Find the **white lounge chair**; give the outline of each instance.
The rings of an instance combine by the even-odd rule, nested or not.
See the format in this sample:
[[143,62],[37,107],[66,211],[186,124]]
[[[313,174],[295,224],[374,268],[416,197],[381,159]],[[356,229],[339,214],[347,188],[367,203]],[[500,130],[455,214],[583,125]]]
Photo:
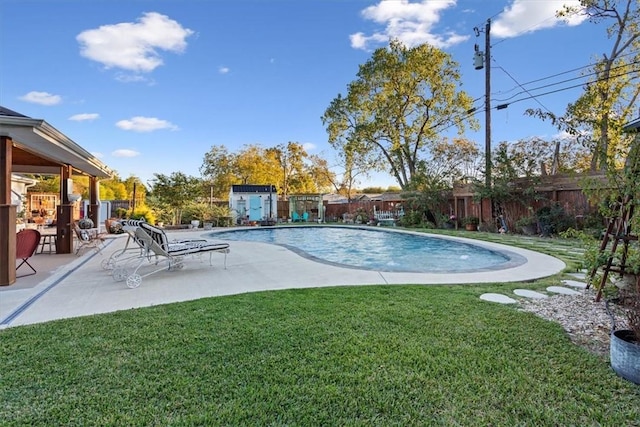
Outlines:
[[[223,253],[225,257],[224,266],[226,270],[226,256],[230,251],[228,243],[208,240],[204,239],[194,240],[170,241],[163,230],[146,223],[142,223],[135,229],[135,239],[142,245],[143,253],[130,275],[125,267],[114,270],[114,279],[125,278],[127,286],[131,288],[139,287],[143,278],[163,270],[177,270],[183,268],[183,257],[189,255],[201,255],[209,252],[209,264],[212,265],[211,258],[214,252]],[[152,271],[140,275],[140,270],[147,261],[151,261],[154,267]]]
[[101,266],[106,270],[115,270],[117,266],[127,262],[132,259],[140,258],[143,254],[143,248],[141,243],[136,240],[135,231],[141,222],[145,222],[144,219],[139,220],[123,219],[118,221],[124,232],[127,233],[127,239],[124,248],[112,252],[108,258],[102,261]]

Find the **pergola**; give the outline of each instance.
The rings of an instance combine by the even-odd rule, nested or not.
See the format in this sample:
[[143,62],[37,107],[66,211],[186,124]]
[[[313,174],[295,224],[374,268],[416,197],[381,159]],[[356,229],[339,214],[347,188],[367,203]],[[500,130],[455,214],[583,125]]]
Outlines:
[[71,178],[74,174],[89,176],[89,200],[88,215],[97,225],[99,204],[99,179],[112,177],[115,173],[94,156],[42,119],[34,119],[0,106],[0,286],[13,284],[16,279],[15,265],[16,261],[16,220],[17,206],[11,204],[11,173],[44,174],[60,175],[60,204],[57,208],[56,253],[73,253],[73,204],[68,197],[72,193]]

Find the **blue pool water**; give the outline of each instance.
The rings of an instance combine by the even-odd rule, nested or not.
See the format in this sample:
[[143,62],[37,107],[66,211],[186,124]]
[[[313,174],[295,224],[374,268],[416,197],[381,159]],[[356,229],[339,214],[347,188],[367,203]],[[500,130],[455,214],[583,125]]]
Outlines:
[[285,246],[305,256],[324,262],[363,269],[392,272],[433,272],[437,273],[452,272],[464,272],[501,269],[521,264],[525,261],[523,257],[512,253],[494,251],[471,244],[423,235],[362,228],[348,227],[314,226],[308,227],[268,227],[226,231],[212,233],[211,237],[223,240],[250,241],[275,244]]

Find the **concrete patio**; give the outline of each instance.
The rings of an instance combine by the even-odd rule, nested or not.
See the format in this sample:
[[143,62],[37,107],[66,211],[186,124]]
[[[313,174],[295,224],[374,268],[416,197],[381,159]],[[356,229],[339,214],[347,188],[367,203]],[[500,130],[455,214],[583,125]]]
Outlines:
[[[44,322],[53,320],[217,296],[280,289],[387,284],[448,284],[526,281],[557,274],[566,267],[562,261],[540,253],[487,242],[473,242],[494,249],[507,249],[528,259],[525,264],[501,270],[451,274],[380,272],[335,266],[313,261],[283,247],[255,242],[230,242],[231,252],[227,257],[226,270],[223,254],[213,254],[212,267],[207,256],[185,258],[184,268],[176,271],[161,271],[143,279],[140,287],[130,290],[124,282],[114,280],[110,271],[102,268],[101,264],[111,253],[125,247],[126,235],[111,235],[100,253],[87,249],[78,256],[71,254],[60,255],[36,254],[29,260],[38,271],[36,275],[18,278],[15,284],[0,288],[0,328]],[[203,230],[168,232],[169,238],[202,238]]]

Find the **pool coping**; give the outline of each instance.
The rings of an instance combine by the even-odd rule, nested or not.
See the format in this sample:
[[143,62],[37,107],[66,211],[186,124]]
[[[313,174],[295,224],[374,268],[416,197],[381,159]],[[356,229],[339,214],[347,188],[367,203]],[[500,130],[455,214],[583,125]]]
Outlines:
[[[431,239],[447,240],[466,245],[475,247],[504,256],[507,260],[497,265],[476,268],[468,267],[446,271],[410,270],[393,269],[381,267],[381,268],[353,265],[325,259],[308,252],[303,248],[288,244],[269,242],[259,242],[284,247],[307,259],[328,265],[350,269],[372,271],[384,273],[451,274],[474,273],[484,271],[495,271],[519,266],[527,263],[527,258],[510,249],[491,247],[483,245],[481,241],[465,238],[458,238],[454,236],[440,235],[410,230],[385,227],[377,227],[354,225],[310,225],[304,225],[250,228],[236,228],[212,231],[210,235],[213,239],[218,234],[238,232],[245,232],[255,230],[266,231],[282,229],[303,229],[326,228],[356,230],[370,232],[406,234]],[[238,240],[228,239],[224,241],[235,242]],[[252,240],[244,240],[248,242],[257,242]]]
[[[10,327],[67,318],[97,314],[197,299],[250,292],[342,286],[385,285],[418,285],[503,283],[531,281],[559,273],[567,267],[561,260],[541,253],[497,243],[466,239],[461,237],[433,235],[442,238],[455,239],[491,249],[512,251],[528,259],[525,264],[499,270],[464,273],[408,273],[371,271],[324,264],[306,258],[286,248],[271,244],[233,241],[224,267],[223,257],[215,257],[211,267],[208,260],[186,257],[184,269],[176,271],[162,271],[145,278],[139,288],[129,289],[125,283],[117,281],[101,267],[101,261],[125,245],[125,239],[115,239],[107,253],[90,253],[56,271],[55,276],[29,289],[3,290],[0,300],[0,329]],[[167,233],[170,238],[203,238],[211,233],[202,229]]]

